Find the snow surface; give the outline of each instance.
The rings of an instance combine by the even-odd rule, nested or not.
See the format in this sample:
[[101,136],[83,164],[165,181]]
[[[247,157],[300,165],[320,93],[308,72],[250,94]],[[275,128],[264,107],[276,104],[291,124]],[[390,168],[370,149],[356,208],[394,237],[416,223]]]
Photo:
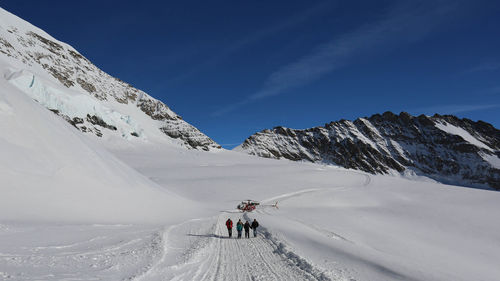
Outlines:
[[491,164],[491,166],[497,169],[500,169],[500,158],[497,156],[493,154],[480,153],[481,157],[486,161]]
[[442,122],[444,123],[436,123],[436,125],[435,126],[441,130],[450,134],[457,135],[461,137],[466,141],[476,146],[492,151],[492,149],[488,146],[470,134],[470,133],[463,129],[455,126],[446,122]]
[[[272,236],[275,245],[282,245],[283,251],[302,258],[332,280],[457,280],[491,280],[500,273],[493,260],[499,255],[500,246],[496,234],[500,227],[494,223],[500,197],[498,192],[457,187],[428,182],[412,181],[396,177],[376,176],[332,167],[278,160],[259,159],[229,152],[192,154],[183,151],[140,148],[135,151],[114,151],[120,158],[161,184],[171,183],[179,193],[194,200],[210,205],[214,213],[223,210],[231,210],[238,202],[232,200],[252,198],[269,204],[278,201],[279,209],[265,208],[249,217],[256,217]],[[219,235],[217,231],[212,230],[203,232],[208,235]],[[156,155],[155,161],[146,155]],[[166,169],[172,173],[160,173]]]
[[144,130],[135,119],[130,115],[124,115],[119,112],[104,105],[94,97],[82,93],[78,91],[62,88],[61,86],[39,78],[25,69],[11,74],[6,74],[7,80],[29,96],[45,107],[60,112],[71,118],[79,117],[85,119],[88,114],[99,117],[108,124],[117,127],[121,136],[127,139],[135,138],[129,133],[134,132],[140,136],[145,137],[143,133]]
[[142,274],[162,253],[161,229],[157,227],[149,227],[133,225],[106,225],[36,224],[13,223],[0,225],[0,280],[122,280]]
[[0,139],[0,169],[1,189],[0,220],[5,221],[51,221],[84,222],[166,222],[170,220],[162,214],[171,210],[168,204],[184,209],[188,209],[191,203],[187,200],[179,197],[149,180],[118,160],[101,147],[93,143],[66,122],[35,102],[28,96],[12,85],[4,78],[10,74],[3,72],[0,78],[0,102],[1,106]]

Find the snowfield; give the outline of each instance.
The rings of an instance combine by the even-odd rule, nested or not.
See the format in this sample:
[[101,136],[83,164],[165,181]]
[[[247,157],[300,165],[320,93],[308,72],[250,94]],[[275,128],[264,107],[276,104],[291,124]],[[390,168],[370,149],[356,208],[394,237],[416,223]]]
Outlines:
[[[314,278],[328,280],[493,280],[500,274],[494,260],[498,257],[500,248],[497,232],[500,227],[495,222],[500,196],[499,192],[444,185],[421,179],[412,181],[396,177],[378,176],[327,166],[256,158],[227,151],[216,153],[187,152],[175,149],[165,149],[159,150],[145,147],[135,150],[113,150],[114,154],[160,184],[170,183],[175,192],[199,202],[206,204],[213,213],[234,209],[238,199],[254,199],[269,204],[278,201],[279,210],[269,207],[250,214],[250,218],[257,218],[269,234],[270,242],[275,245],[274,252],[283,256],[296,265],[305,264],[317,273]],[[221,231],[212,230],[203,232],[216,241]],[[215,229],[223,226],[224,220],[220,219]],[[234,215],[222,213],[223,218]],[[296,257],[300,262],[295,261],[289,257]]]
[[[114,101],[102,103],[77,87],[70,90],[36,64],[26,65],[13,58],[14,49],[1,40],[4,47],[13,50],[0,55],[0,280],[356,280],[410,280],[491,281],[500,279],[500,222],[500,192],[446,185],[419,176],[411,180],[396,176],[378,176],[331,166],[260,158],[241,153],[220,149],[198,130],[180,119],[166,121],[173,131],[182,129],[191,141],[201,137],[199,148],[212,151],[189,150],[179,137],[173,139],[161,132],[158,123],[136,108]],[[72,119],[91,113],[102,117],[106,123],[119,127],[115,130],[103,129],[103,137],[83,133],[43,106],[61,110]],[[257,237],[248,239],[228,239],[224,223],[227,218],[249,220],[257,219],[261,226]],[[34,28],[23,20],[18,31],[5,29],[11,22],[12,16],[0,8],[0,33],[19,34]],[[279,209],[263,206],[254,212],[244,214],[235,210],[237,203],[248,199],[259,200],[264,206],[278,202]],[[444,123],[439,129],[468,138],[465,132]],[[498,165],[498,158],[484,153],[485,160]],[[36,29],[38,35],[55,40],[43,31]],[[74,50],[66,45],[60,45],[66,50]]]
[[[0,241],[0,271],[7,280],[72,280],[77,279],[130,280],[496,280],[500,273],[497,263],[500,251],[497,220],[499,192],[451,186],[425,181],[412,181],[395,177],[371,175],[328,166],[258,158],[229,151],[213,152],[190,151],[170,146],[147,145],[130,147],[104,144],[118,158],[169,191],[196,202],[191,208],[200,212],[188,219],[174,204],[162,216],[177,223],[137,224],[86,224],[15,222],[2,223]],[[229,216],[235,223],[239,219],[252,221],[255,217],[261,224],[258,237],[249,239],[228,239],[224,223]],[[234,209],[238,201],[251,198],[268,205],[277,201],[279,208],[264,207],[253,213],[243,214]],[[141,205],[145,213],[150,206]],[[128,203],[142,203],[134,199]]]
[[[500,256],[499,192],[445,185],[423,178],[411,180],[390,176],[377,176],[336,167],[260,158],[226,150],[207,152],[189,150],[160,139],[133,142],[119,137],[98,139],[82,133],[36,102],[8,80],[12,76],[4,75],[0,79],[0,153],[1,202],[0,207],[0,277],[9,280],[497,280],[500,272],[497,262]],[[262,224],[257,238],[239,240],[226,238],[224,223],[229,216],[235,221],[256,219]],[[264,207],[250,214],[235,212],[235,205],[246,199],[260,200],[264,204],[278,203],[279,209]]]

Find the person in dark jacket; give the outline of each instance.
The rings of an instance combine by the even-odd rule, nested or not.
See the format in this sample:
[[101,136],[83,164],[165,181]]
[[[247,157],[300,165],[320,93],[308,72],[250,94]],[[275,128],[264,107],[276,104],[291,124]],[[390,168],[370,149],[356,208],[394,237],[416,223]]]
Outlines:
[[237,229],[238,234],[238,238],[241,238],[242,231],[243,227],[243,223],[241,222],[241,218],[237,223],[236,227]]
[[244,225],[245,233],[245,238],[249,238],[250,223],[247,221],[246,222]]
[[253,230],[254,237],[258,236],[257,235],[257,228],[259,225],[259,223],[255,220],[257,219],[254,219],[251,225],[251,227]]
[[232,231],[233,223],[231,219],[229,217],[228,220],[226,222],[226,226],[228,230],[228,233],[230,239],[232,236]]

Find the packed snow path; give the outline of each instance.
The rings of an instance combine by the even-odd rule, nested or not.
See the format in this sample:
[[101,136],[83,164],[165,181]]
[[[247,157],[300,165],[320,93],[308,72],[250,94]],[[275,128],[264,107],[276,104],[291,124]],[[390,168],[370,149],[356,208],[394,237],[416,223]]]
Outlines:
[[[243,222],[249,218],[241,213],[229,213],[223,212],[219,216],[211,218],[190,221],[170,228],[165,232],[164,239],[165,246],[164,255],[146,272],[135,280],[280,280],[331,280],[298,257],[280,249],[280,244],[275,243],[268,233],[261,228],[257,237],[253,237],[251,229],[251,238],[244,238],[244,231],[241,239],[237,239],[236,222],[241,218]],[[230,217],[233,221],[233,237],[229,238],[224,222]]]
[[[236,225],[237,219],[250,220],[247,214],[223,212],[219,216],[191,220],[165,229],[153,227],[129,225],[44,225],[0,224],[0,280],[211,280],[332,280],[293,253],[289,252],[266,231],[260,227],[258,236],[254,238],[251,231],[251,239],[237,239]],[[225,222],[229,216],[234,221],[233,238],[228,238]],[[260,214],[251,213],[252,218]]]

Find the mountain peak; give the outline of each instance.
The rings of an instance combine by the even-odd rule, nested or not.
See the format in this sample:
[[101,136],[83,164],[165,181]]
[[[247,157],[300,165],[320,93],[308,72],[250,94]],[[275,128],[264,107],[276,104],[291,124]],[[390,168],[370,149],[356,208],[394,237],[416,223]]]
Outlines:
[[129,84],[111,76],[98,68],[71,46],[59,41],[40,29],[0,8],[0,59],[8,65],[5,76],[9,82],[41,104],[67,121],[81,132],[105,138],[140,139],[147,141],[155,140],[171,142],[189,148],[208,150],[221,148],[218,144],[186,122],[165,104]]

